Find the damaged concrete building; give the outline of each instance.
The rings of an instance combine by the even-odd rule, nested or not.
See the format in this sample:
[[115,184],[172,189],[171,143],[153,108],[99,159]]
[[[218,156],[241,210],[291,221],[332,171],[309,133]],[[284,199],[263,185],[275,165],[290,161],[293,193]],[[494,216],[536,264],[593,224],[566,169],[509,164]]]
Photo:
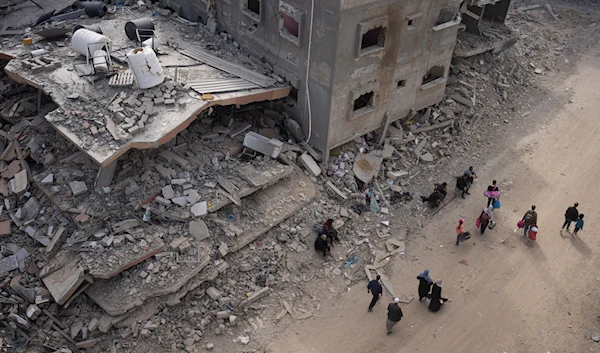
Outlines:
[[260,0],[230,0],[217,2],[197,0],[162,0],[161,5],[170,8],[189,20],[205,22],[214,27],[214,17],[220,29],[232,35],[245,50],[252,53],[273,67],[275,73],[285,78],[294,88],[292,94],[297,100],[298,104],[293,116],[302,125],[310,143],[327,156],[330,150],[366,133],[379,129],[385,124],[406,117],[411,110],[419,110],[437,103],[442,99],[454,47],[461,20],[459,1],[447,0],[413,1],[364,1],[350,0],[332,1],[282,0],[271,6],[269,2]]

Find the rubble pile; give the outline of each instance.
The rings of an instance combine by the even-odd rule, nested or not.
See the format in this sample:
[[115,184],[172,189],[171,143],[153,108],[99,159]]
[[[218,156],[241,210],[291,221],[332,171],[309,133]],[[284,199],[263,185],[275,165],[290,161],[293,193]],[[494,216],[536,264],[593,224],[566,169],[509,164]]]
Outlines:
[[[167,71],[164,83],[147,90],[109,86],[105,78],[90,78],[101,94],[98,100],[89,97],[89,87],[67,84],[48,99],[38,91],[0,74],[0,151],[0,239],[0,295],[0,348],[20,349],[26,346],[52,350],[127,351],[151,342],[165,350],[194,352],[214,349],[214,337],[235,337],[236,350],[254,341],[265,321],[302,320],[311,317],[321,304],[323,293],[333,293],[379,273],[388,292],[408,303],[413,299],[406,293],[396,292],[386,278],[385,265],[394,259],[417,261],[407,248],[431,212],[412,197],[430,192],[434,182],[447,181],[453,188],[452,176],[460,174],[468,164],[477,164],[493,146],[498,128],[526,118],[529,95],[537,92],[540,78],[566,64],[565,53],[573,53],[568,39],[537,27],[551,16],[543,7],[513,12],[507,24],[517,34],[525,28],[541,37],[538,41],[526,36],[512,48],[498,53],[454,58],[445,99],[437,105],[417,112],[333,150],[327,162],[305,143],[301,128],[282,110],[291,100],[260,104],[212,106],[213,94],[203,98],[187,85],[193,71]],[[110,186],[97,186],[98,165],[93,153],[119,149],[164,126],[159,117],[182,115],[198,100],[207,105],[167,142],[149,144],[153,149],[123,151]],[[183,37],[198,40],[219,57],[246,64],[277,81],[282,81],[252,56],[236,55],[226,45],[236,45],[227,33],[215,36],[190,30],[184,21]],[[41,81],[60,70],[79,77],[71,61],[32,60],[27,53],[10,62],[15,67],[25,60]],[[312,250],[315,235],[325,220],[331,218],[341,238],[326,261]],[[146,4],[129,8],[142,14],[154,9],[163,17],[171,13]],[[44,30],[70,25],[68,18],[64,24],[42,24]],[[74,135],[72,141],[61,137],[52,124],[64,135],[66,130]],[[51,52],[53,41],[40,41],[40,46]],[[66,48],[67,39],[60,39],[55,48]],[[106,21],[116,19],[120,14],[105,14]],[[8,38],[2,43],[5,47],[18,41]]]

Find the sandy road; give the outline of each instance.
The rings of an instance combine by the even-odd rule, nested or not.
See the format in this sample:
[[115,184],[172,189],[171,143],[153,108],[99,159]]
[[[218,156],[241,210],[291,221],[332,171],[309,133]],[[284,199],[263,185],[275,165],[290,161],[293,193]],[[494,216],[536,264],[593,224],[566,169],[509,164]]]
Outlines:
[[[531,108],[528,120],[541,123],[530,124],[528,136],[501,147],[504,151],[499,157],[478,167],[479,180],[468,200],[457,199],[438,214],[422,230],[418,239],[411,242],[412,251],[419,255],[418,261],[396,260],[389,273],[396,292],[415,295],[418,283],[415,277],[425,266],[430,269],[433,278],[444,278],[443,294],[453,300],[436,313],[429,313],[425,303],[415,301],[403,307],[405,318],[395,327],[393,335],[386,336],[384,323],[389,295],[379,302],[373,313],[366,313],[370,297],[363,283],[355,286],[335,302],[324,305],[318,317],[292,325],[269,345],[268,352],[470,352],[581,352],[600,351],[600,344],[584,339],[584,327],[600,332],[599,280],[600,224],[597,207],[600,196],[600,70],[599,47],[593,49],[579,62],[575,74],[551,90],[546,100]],[[502,208],[496,212],[497,227],[482,237],[475,231],[474,221],[485,205],[485,198],[480,195],[493,177],[503,184]],[[533,203],[538,207],[540,233],[537,244],[530,248],[513,230],[517,221]],[[559,232],[565,209],[576,200],[580,203],[580,212],[587,214],[585,227],[578,240]],[[473,238],[457,247],[453,243],[453,224],[463,214]],[[514,126],[507,126],[503,133],[509,135]],[[458,263],[464,259],[469,262],[468,267]]]

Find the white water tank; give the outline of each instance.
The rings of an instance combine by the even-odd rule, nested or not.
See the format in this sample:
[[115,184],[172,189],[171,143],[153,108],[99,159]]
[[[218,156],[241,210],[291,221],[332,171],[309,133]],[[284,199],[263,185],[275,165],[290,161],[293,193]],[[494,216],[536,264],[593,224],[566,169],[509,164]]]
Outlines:
[[136,80],[138,87],[144,89],[153,87],[163,83],[164,79],[163,70],[154,51],[149,47],[144,47],[142,48],[136,48],[127,53],[127,60]]
[[76,52],[87,57],[88,53],[88,43],[90,56],[96,51],[104,49],[106,47],[110,52],[112,44],[111,40],[107,37],[101,34],[83,28],[78,30],[73,34],[71,42],[72,49]]

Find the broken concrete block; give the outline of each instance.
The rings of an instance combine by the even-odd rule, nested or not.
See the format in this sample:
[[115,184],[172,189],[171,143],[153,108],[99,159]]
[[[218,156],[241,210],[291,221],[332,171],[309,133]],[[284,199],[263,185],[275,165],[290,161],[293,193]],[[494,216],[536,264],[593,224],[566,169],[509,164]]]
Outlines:
[[402,171],[388,171],[386,174],[387,177],[393,180],[396,180],[401,177],[404,176],[408,175],[408,172]]
[[26,319],[17,314],[13,313],[12,313],[8,315],[8,319],[9,319],[13,322],[18,326],[25,329],[29,329],[30,325],[29,321]]
[[114,236],[113,245],[114,247],[118,247],[122,246],[125,242],[125,237],[124,235],[120,235],[118,236]]
[[99,241],[99,244],[103,246],[103,247],[107,247],[111,246],[114,240],[114,236],[110,235],[112,236],[106,236]]
[[0,235],[7,235],[11,234],[11,221],[9,220],[5,220],[7,221],[1,221],[0,224]]
[[73,196],[77,196],[82,194],[88,191],[87,184],[86,186],[85,182],[79,181],[73,181],[69,183],[69,185],[72,191]]
[[219,319],[224,319],[229,318],[230,314],[230,312],[228,311],[220,311],[216,313],[216,317]]
[[193,190],[188,194],[187,199],[188,203],[193,204],[197,203],[200,199],[201,198],[197,191],[195,190]]
[[223,258],[225,256],[228,254],[229,250],[229,248],[227,244],[223,242],[222,241],[218,249],[218,250]]
[[107,333],[110,329],[112,326],[113,317],[105,314],[105,315],[102,316],[99,321],[98,328],[102,333]]
[[172,179],[171,182],[172,185],[182,185],[186,183],[188,181],[185,179]]
[[169,200],[175,197],[175,194],[172,186],[171,185],[167,185],[162,188],[162,192],[163,198]]
[[245,135],[243,144],[244,146],[268,156],[272,158],[277,158],[281,152],[284,143],[276,139],[271,139],[267,137],[261,135],[254,132],[250,132]]
[[230,315],[228,318],[231,325],[235,325],[237,322],[237,316],[235,315]]
[[182,207],[187,205],[188,201],[187,198],[188,200],[187,196],[184,196],[180,197],[175,197],[171,199],[172,202]]
[[432,154],[428,152],[426,153],[421,155],[420,158],[422,161],[429,162],[433,162],[434,160],[434,158]]
[[56,303],[62,306],[75,292],[84,279],[84,269],[80,266],[64,266],[64,267],[42,279],[46,287],[50,292]]
[[18,194],[26,190],[28,186],[27,170],[25,169],[24,169],[16,174],[15,174],[14,178],[10,180],[11,189],[13,193]]
[[321,173],[321,169],[311,156],[309,154],[305,152],[299,157],[298,158],[299,163],[313,176],[316,177],[320,175]]
[[35,304],[31,304],[27,307],[26,312],[26,314],[29,319],[34,320],[40,315],[41,311],[41,309]]
[[98,327],[99,323],[98,319],[94,318],[88,323],[88,331],[90,332],[94,332]]
[[171,201],[167,199],[160,196],[157,196],[154,201],[165,206],[167,206],[171,205]]
[[53,183],[54,174],[50,173],[52,174],[48,174],[41,182],[43,184],[48,184]]
[[213,287],[208,287],[205,292],[211,299],[215,301],[220,299],[222,296],[220,292],[215,288]]
[[208,238],[210,235],[209,231],[204,221],[200,220],[190,221],[189,230],[190,234],[198,241],[201,241]]
[[197,203],[192,206],[191,211],[194,216],[199,217],[207,214],[207,203],[206,201],[202,201]]
[[73,338],[77,337],[77,336],[83,327],[83,322],[79,321],[77,321],[73,323],[70,328],[70,334],[71,338]]

